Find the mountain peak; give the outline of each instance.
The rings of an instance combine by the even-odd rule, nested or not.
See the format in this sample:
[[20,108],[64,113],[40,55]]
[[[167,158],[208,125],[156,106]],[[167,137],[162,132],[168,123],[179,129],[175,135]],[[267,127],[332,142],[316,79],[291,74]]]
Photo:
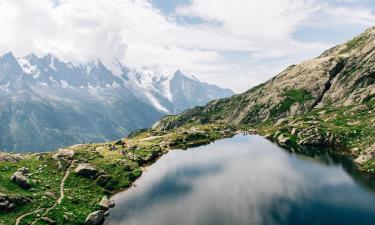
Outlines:
[[184,75],[180,69],[177,69],[174,74],[176,76],[184,76]]
[[179,78],[190,79],[195,81],[200,82],[199,79],[198,79],[193,75],[187,75],[183,73],[180,69],[177,69],[175,73],[174,72],[174,77]]
[[17,60],[14,55],[10,50],[9,52],[8,52],[1,57],[0,58],[2,61],[11,62],[17,62]]

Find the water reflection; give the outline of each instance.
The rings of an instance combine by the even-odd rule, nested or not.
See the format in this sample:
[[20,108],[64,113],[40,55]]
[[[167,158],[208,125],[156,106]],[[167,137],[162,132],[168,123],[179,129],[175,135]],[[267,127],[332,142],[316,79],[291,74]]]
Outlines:
[[[328,154],[317,155],[309,157],[288,153],[263,138],[256,136],[239,136],[233,138],[219,141],[213,144],[184,151],[180,150],[172,151],[149,168],[140,179],[136,182],[137,186],[114,197],[117,205],[112,211],[105,224],[148,225],[180,225],[270,224],[352,224],[360,218],[361,224],[370,224],[375,218],[375,194],[360,186],[373,187],[373,182],[357,175],[354,180],[346,171],[345,162]],[[366,180],[357,184],[356,180]]]

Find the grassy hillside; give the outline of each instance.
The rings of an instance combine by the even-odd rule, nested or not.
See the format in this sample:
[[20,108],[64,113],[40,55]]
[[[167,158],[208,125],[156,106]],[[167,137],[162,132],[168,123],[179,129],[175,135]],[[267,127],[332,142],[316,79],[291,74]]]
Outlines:
[[[11,209],[0,208],[0,225],[14,224],[19,218],[19,224],[48,224],[49,219],[59,224],[83,224],[87,216],[100,208],[99,203],[104,195],[108,195],[127,188],[142,174],[142,167],[153,162],[162,155],[175,148],[186,148],[192,146],[206,144],[218,139],[232,135],[236,131],[234,127],[218,125],[207,125],[199,127],[187,126],[168,133],[145,130],[134,134],[129,138],[116,142],[97,144],[87,144],[72,146],[66,149],[56,152],[26,155],[18,155],[0,154],[0,205],[6,203],[2,197],[10,198],[14,205]],[[30,189],[24,189],[10,179],[14,173],[25,168],[29,171],[25,175],[30,185]],[[96,174],[92,176],[82,176],[74,170],[81,164],[89,165],[95,168]],[[59,201],[63,193],[63,198]]]

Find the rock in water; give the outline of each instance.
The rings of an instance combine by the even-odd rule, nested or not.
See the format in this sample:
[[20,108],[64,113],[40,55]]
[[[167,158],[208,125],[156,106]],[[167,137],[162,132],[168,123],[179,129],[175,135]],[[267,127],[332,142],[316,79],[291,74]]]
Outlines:
[[99,225],[103,224],[104,220],[104,215],[103,211],[99,210],[100,211],[96,211],[88,215],[88,216],[85,221],[85,225]]
[[29,180],[22,174],[23,173],[18,171],[16,172],[15,172],[11,178],[11,181],[14,183],[18,184],[21,188],[25,189],[29,189],[31,186]]

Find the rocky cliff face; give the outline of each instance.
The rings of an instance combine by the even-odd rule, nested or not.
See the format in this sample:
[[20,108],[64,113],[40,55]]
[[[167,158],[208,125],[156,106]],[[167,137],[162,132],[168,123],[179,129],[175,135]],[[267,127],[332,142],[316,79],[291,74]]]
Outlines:
[[284,117],[302,114],[316,108],[332,107],[336,107],[360,104],[374,98],[375,94],[375,28],[371,28],[352,40],[340,45],[326,51],[320,56],[297,65],[292,65],[269,81],[251,89],[243,94],[210,102],[205,107],[199,107],[186,111],[180,115],[165,118],[157,124],[157,128],[163,130],[174,128],[189,122],[206,123],[215,122],[215,123],[250,124],[257,124],[269,120],[275,120]]

